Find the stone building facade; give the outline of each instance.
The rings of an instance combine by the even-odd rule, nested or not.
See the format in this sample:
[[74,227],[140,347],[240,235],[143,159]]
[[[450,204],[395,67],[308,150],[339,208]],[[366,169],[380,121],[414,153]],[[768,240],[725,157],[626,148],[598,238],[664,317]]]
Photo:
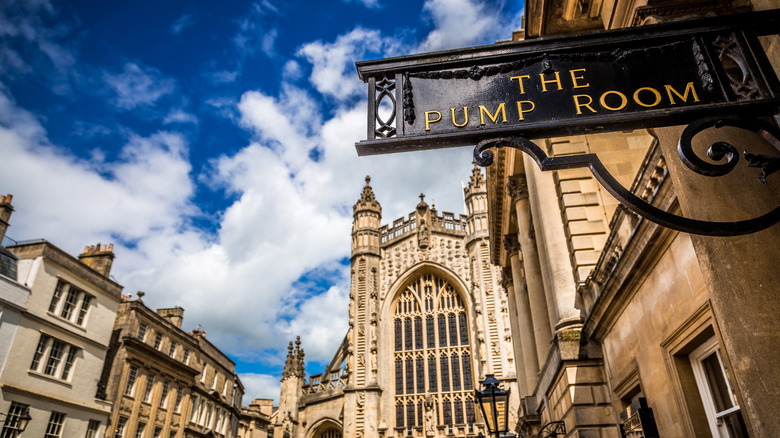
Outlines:
[[[519,330],[514,331],[521,399],[517,433],[529,437],[564,425],[566,436],[780,437],[780,423],[773,411],[780,406],[780,391],[774,369],[779,358],[780,338],[774,328],[780,301],[780,273],[771,265],[780,253],[778,225],[754,234],[737,237],[696,236],[667,229],[639,217],[617,203],[595,180],[586,168],[541,172],[531,158],[511,148],[497,150],[494,164],[487,168],[488,212],[492,263],[502,267],[508,279],[511,311]],[[758,216],[779,205],[780,184],[777,178],[760,185],[755,173],[742,164],[726,177],[712,178],[693,173],[683,166],[676,149],[683,127],[666,127],[649,130],[533,140],[551,157],[594,152],[622,185],[660,210],[709,221],[732,221]],[[778,2],[716,1],[613,1],[593,2],[530,0],[526,1],[526,38],[534,38],[779,7]],[[746,150],[772,155],[779,153],[770,143],[733,128],[700,133],[701,146],[724,140]],[[780,70],[778,37],[762,41],[776,72]],[[653,410],[654,424],[638,421],[646,406]]]
[[368,437],[421,437],[474,436],[485,431],[474,401],[474,391],[487,374],[494,374],[510,392],[513,412],[518,408],[516,352],[512,335],[509,299],[501,282],[501,271],[490,263],[491,245],[488,236],[486,184],[481,172],[475,168],[465,192],[466,216],[439,211],[425,202],[423,196],[413,212],[389,225],[381,225],[381,207],[367,179],[364,189],[353,210],[350,301],[348,310],[349,329],[332,362],[323,373],[306,377],[304,370],[304,354],[300,339],[290,345],[281,385],[280,405],[272,419],[275,437],[302,438]]
[[127,299],[120,305],[111,336],[111,348],[101,376],[108,397],[113,403],[110,420],[111,427],[106,431],[105,438],[151,437],[155,438],[236,437],[241,414],[242,385],[235,373],[235,364],[207,340],[202,330],[187,332],[181,329],[184,310],[180,307],[152,310],[142,302],[143,292],[139,292],[136,300]]
[[255,399],[247,406],[243,406],[241,410],[241,418],[238,429],[237,438],[267,438],[273,436],[273,430],[271,426],[271,417],[273,413],[273,400],[269,399]]
[[[0,277],[0,300],[2,307],[1,345],[5,358],[0,374],[0,410],[5,416],[0,436],[7,437],[16,436],[19,417],[28,409],[31,419],[24,434],[31,436],[64,437],[97,437],[105,432],[111,407],[99,383],[99,377],[109,346],[112,326],[120,301],[122,287],[108,277],[114,256],[111,246],[99,245],[87,247],[77,259],[47,241],[40,240],[9,245],[4,252],[4,272]],[[12,210],[9,195],[0,202],[0,220],[4,234]]]

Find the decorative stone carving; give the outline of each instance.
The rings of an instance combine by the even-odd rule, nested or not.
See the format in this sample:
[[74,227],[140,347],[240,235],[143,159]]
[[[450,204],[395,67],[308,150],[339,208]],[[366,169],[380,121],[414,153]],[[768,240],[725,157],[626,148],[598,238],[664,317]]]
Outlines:
[[520,245],[516,234],[508,234],[504,236],[503,241],[503,245],[505,250],[510,257],[519,254],[520,250]]
[[517,202],[518,200],[528,198],[528,190],[526,176],[521,174],[513,177],[508,180],[506,184],[506,188],[507,194],[511,197],[514,202]]

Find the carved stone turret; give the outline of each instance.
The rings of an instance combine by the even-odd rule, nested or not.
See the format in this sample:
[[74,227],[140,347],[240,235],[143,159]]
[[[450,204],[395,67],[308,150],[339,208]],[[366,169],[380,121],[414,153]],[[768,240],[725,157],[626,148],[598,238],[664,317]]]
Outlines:
[[467,212],[467,243],[470,243],[477,239],[486,238],[488,234],[487,199],[487,184],[479,168],[475,165],[468,185],[464,190],[464,194]]
[[299,335],[294,343],[290,342],[288,346],[288,352],[282,377],[281,386],[280,401],[275,426],[289,433],[294,437],[294,430],[298,422],[298,413],[297,409],[298,403],[303,393],[303,386],[306,380],[305,371],[304,354],[303,350],[300,346],[301,342]]
[[379,203],[376,199],[370,184],[370,177],[366,176],[366,184],[360,198],[353,207],[352,253],[352,257],[363,254],[380,255],[380,247],[381,207]]

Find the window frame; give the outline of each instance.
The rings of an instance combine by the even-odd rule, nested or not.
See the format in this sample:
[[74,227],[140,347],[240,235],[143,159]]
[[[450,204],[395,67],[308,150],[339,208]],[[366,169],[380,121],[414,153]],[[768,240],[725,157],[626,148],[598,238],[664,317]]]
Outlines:
[[88,423],[87,432],[86,430],[85,438],[98,438],[101,424],[101,421],[98,420],[90,419]]
[[59,279],[52,294],[52,298],[49,305],[48,313],[57,318],[68,322],[79,327],[86,327],[92,306],[95,301],[95,296],[72,284],[62,279]]
[[24,404],[12,401],[10,405],[4,421],[2,430],[0,430],[0,437],[5,438],[14,438],[18,436],[19,432],[19,428],[18,428],[20,420],[25,411],[29,409],[29,405]]
[[[721,436],[719,425],[721,424],[723,418],[737,412],[741,412],[741,408],[736,397],[736,394],[732,386],[721,351],[721,347],[716,337],[712,336],[704,342],[693,351],[689,355],[695,379],[704,408],[710,428],[711,433],[715,437]],[[712,395],[712,388],[703,362],[714,355],[718,364],[718,371],[722,372],[721,376],[725,385],[726,392],[730,397],[731,407],[721,411],[717,411],[717,407]]]
[[47,425],[46,431],[43,436],[45,438],[61,438],[66,415],[65,413],[58,412],[53,410],[50,415],[49,421]]
[[51,336],[45,333],[41,333],[40,337],[33,356],[29,370],[30,372],[66,382],[71,382],[77,362],[77,356],[81,348]]

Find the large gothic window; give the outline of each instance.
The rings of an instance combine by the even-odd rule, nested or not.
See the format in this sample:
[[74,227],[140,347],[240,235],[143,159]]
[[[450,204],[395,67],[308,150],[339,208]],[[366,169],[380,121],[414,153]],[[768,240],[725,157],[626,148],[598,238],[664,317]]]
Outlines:
[[[460,297],[451,284],[434,274],[425,274],[413,281],[399,296],[394,306],[393,328],[394,338],[396,427],[409,428],[427,426],[424,418],[430,418],[437,426],[450,425],[474,424],[473,382],[466,310]],[[427,396],[431,397],[433,414],[429,414],[430,406],[426,402]]]

